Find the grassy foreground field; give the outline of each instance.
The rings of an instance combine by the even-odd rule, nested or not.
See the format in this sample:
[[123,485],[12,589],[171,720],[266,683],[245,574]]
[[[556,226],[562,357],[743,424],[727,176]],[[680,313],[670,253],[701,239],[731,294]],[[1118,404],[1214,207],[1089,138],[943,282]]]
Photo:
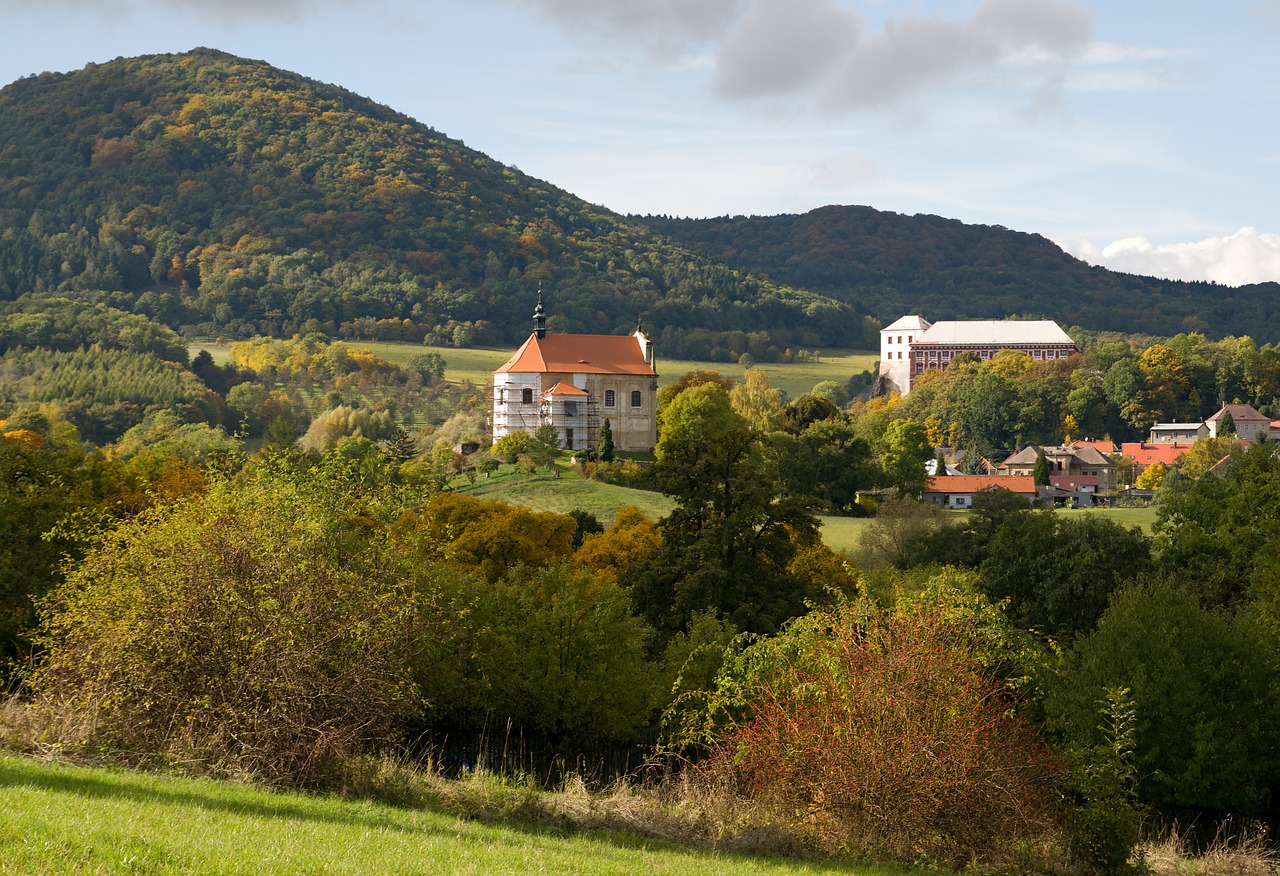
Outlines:
[[607,831],[564,832],[531,826],[485,824],[433,811],[402,809],[371,803],[271,792],[241,785],[111,769],[73,767],[0,754],[0,874],[146,873],[151,874],[300,874],[498,874],[534,872],[588,874],[783,874],[816,873],[901,874],[908,871],[789,861],[681,848],[664,842]]
[[[843,384],[852,376],[866,369],[873,369],[878,361],[878,353],[843,350],[824,351],[819,362],[761,363],[758,367],[767,374],[772,385],[794,397],[809,391],[819,382],[831,379]],[[494,370],[509,358],[515,349],[496,349],[433,347],[412,344],[350,341],[349,346],[369,349],[380,357],[401,365],[413,354],[430,351],[439,353],[447,362],[446,379],[452,382],[467,380],[483,386]],[[663,359],[658,349],[659,383],[663,385],[673,382],[686,372],[692,370],[714,370],[738,380],[743,378],[745,370],[740,364]],[[210,341],[194,341],[189,346],[189,353],[193,356],[203,349],[208,351],[218,364],[226,363],[229,355],[230,344]]]

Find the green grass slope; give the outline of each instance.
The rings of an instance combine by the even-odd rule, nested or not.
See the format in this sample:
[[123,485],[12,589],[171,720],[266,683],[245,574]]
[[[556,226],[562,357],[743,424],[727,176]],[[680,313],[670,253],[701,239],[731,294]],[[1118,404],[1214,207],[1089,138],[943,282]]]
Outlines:
[[[573,834],[532,826],[485,824],[442,813],[305,795],[275,793],[230,783],[53,764],[0,755],[0,874],[229,874],[446,874],[568,873],[583,874],[778,874],[851,872],[833,865],[784,861],[688,849],[614,832],[590,831]],[[871,869],[852,872],[886,874],[904,871]]]

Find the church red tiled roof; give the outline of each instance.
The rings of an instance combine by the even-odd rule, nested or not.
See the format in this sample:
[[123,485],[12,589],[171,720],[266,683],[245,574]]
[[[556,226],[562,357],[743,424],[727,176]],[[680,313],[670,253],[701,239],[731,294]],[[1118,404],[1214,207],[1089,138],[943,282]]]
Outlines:
[[646,361],[640,343],[635,336],[560,334],[539,338],[532,333],[526,341],[496,373],[589,373],[602,374],[655,375],[654,367]]

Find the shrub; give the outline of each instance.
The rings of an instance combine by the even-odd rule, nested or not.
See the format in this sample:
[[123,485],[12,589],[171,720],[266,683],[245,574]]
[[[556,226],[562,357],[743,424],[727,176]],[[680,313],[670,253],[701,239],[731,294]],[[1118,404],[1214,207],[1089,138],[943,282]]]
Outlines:
[[408,668],[414,610],[411,567],[399,565],[375,527],[349,509],[349,498],[260,470],[236,484],[220,483],[207,494],[177,506],[152,509],[118,528],[74,570],[48,605],[49,655],[32,680],[36,695],[86,716],[94,728],[83,741],[125,753],[250,773],[269,781],[301,786],[324,785],[350,754],[377,746],[396,725],[419,708]]
[[1139,800],[1175,817],[1188,811],[1259,814],[1280,780],[1280,757],[1274,739],[1280,721],[1280,658],[1276,638],[1252,617],[1201,608],[1195,596],[1170,582],[1128,587],[1115,596],[1094,633],[1076,644],[1048,685],[1045,701],[1049,729],[1070,747],[1085,751],[1107,742],[1098,726],[1097,705],[1112,688],[1129,688],[1136,713],[1136,747],[1134,752]]
[[716,685],[700,740],[711,749],[703,769],[711,778],[775,812],[828,847],[909,861],[925,856],[953,861],[997,860],[1019,847],[1055,832],[1051,791],[1058,772],[1047,750],[1012,712],[1000,686],[984,675],[976,656],[977,640],[950,609],[924,606],[894,615],[883,614],[866,603],[843,603],[832,611],[815,612],[793,622],[779,636],[754,642],[729,659]]

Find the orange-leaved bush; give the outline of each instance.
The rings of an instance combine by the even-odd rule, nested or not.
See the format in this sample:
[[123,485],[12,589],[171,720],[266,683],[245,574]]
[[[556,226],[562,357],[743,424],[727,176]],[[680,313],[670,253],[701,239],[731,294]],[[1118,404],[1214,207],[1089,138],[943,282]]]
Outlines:
[[816,611],[794,621],[776,638],[757,640],[730,657],[717,682],[702,737],[710,752],[701,769],[713,781],[760,805],[828,848],[911,861],[923,856],[952,862],[1009,861],[1035,852],[1058,834],[1053,789],[1059,772],[1048,750],[1013,712],[1006,691],[982,669],[983,647],[976,617],[967,621],[951,607],[925,604],[889,614],[864,601],[845,601],[830,610]]

